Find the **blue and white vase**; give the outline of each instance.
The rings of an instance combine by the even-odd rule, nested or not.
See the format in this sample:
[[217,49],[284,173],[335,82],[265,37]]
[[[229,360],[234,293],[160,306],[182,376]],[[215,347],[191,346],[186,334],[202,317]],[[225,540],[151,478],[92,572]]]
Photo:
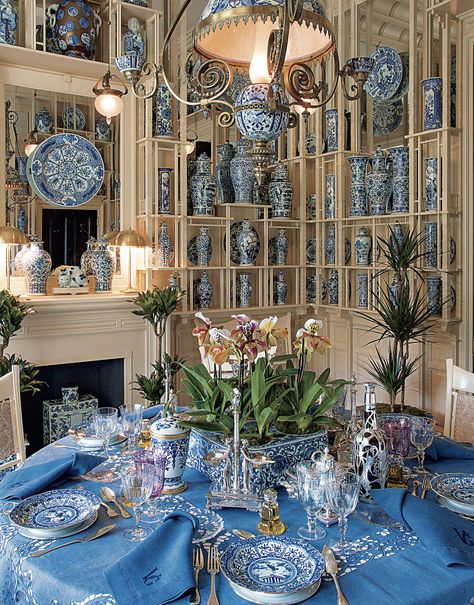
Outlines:
[[53,121],[51,115],[46,107],[42,107],[35,115],[35,126],[39,133],[48,135],[52,133]]
[[442,92],[443,82],[441,77],[432,77],[422,81],[422,83],[424,94],[424,130],[438,129],[442,127]]
[[167,224],[163,222],[159,228],[157,246],[155,257],[155,264],[159,267],[169,267],[174,257],[174,246],[168,230]]
[[96,140],[106,141],[110,141],[110,133],[111,133],[109,124],[107,122],[105,117],[98,117],[95,121],[95,132]]
[[106,239],[101,236],[96,247],[92,252],[90,264],[91,271],[95,279],[95,292],[107,292],[112,290],[112,282],[115,268],[116,260],[115,254],[108,248]]
[[53,29],[59,51],[66,56],[76,57],[91,60],[95,59],[95,43],[99,33],[102,21],[98,12],[94,12],[87,0],[60,0],[59,4],[54,4],[48,7],[47,14]]
[[193,207],[193,215],[199,215],[214,216],[215,211],[214,207],[217,187],[215,176],[211,174],[211,161],[206,153],[201,153],[196,162],[196,171],[191,179],[191,183]]
[[392,231],[389,238],[391,242],[395,240],[398,244],[399,249],[402,246],[404,237],[403,228],[401,224],[400,223],[396,223],[390,227]]
[[427,222],[424,226],[424,268],[437,268],[438,264],[438,226],[436,222]]
[[256,256],[255,252],[259,247],[258,237],[256,233],[253,229],[249,219],[244,219],[236,236],[236,243],[238,252],[239,264],[241,266],[253,266],[255,263]]
[[335,265],[336,261],[336,243],[335,226],[336,225],[332,224],[328,226],[328,231],[325,245],[326,265]]
[[389,157],[379,145],[375,153],[371,156],[370,161],[371,170],[366,174],[366,186],[371,215],[385,215],[388,211],[388,204],[392,191],[392,174]]
[[279,271],[276,278],[274,278],[273,288],[274,300],[274,304],[279,305],[286,305],[286,300],[288,287],[286,282],[284,273],[283,271]]
[[173,292],[178,293],[179,293],[180,289],[179,284],[179,279],[177,275],[174,274],[169,277],[168,282],[168,286]]
[[27,214],[25,209],[21,206],[18,211],[17,220],[17,227],[20,231],[24,233],[27,227]]
[[315,237],[306,239],[306,265],[312,265],[316,264],[317,256],[317,241]]
[[160,168],[158,172],[158,183],[159,187],[158,194],[158,199],[159,203],[158,208],[158,212],[161,214],[171,214],[170,187],[171,175],[172,169],[166,168]]
[[238,276],[238,307],[249,307],[252,293],[253,289],[250,282],[250,273],[240,273]]
[[[270,205],[268,187],[270,181],[268,173],[265,173],[262,178],[261,184],[255,180],[253,188],[253,193],[252,200],[254,205]],[[264,213],[263,209],[258,209],[258,219],[264,219]],[[269,213],[268,217],[271,218],[271,209],[268,209]]]
[[18,8],[9,0],[2,0],[0,3],[0,44],[16,45],[16,34],[18,27]]
[[391,156],[392,162],[393,177],[409,177],[409,147],[402,145],[392,147],[387,150]]
[[62,386],[61,391],[62,399],[63,403],[73,403],[79,400],[79,386]]
[[370,264],[372,248],[372,238],[369,234],[367,227],[362,226],[359,230],[358,234],[355,239],[354,243],[356,252],[356,264],[360,266],[366,266]]
[[276,239],[275,252],[275,265],[286,265],[289,245],[288,240],[286,233],[286,229],[281,228],[278,235]]
[[269,185],[269,197],[272,208],[272,218],[291,218],[291,212],[293,196],[293,185],[288,179],[288,174],[286,165],[282,163],[278,163],[272,174],[271,181]]
[[316,144],[317,139],[316,135],[309,133],[308,133],[305,138],[305,150],[307,155],[314,155],[316,154],[317,146],[317,142]]
[[426,276],[426,291],[428,312],[434,316],[441,316],[442,312],[442,278],[438,276]]
[[306,303],[317,303],[317,280],[316,275],[311,275],[306,277]]
[[144,39],[140,32],[140,21],[135,17],[131,17],[126,24],[128,28],[124,34],[122,39],[123,41],[123,48],[124,54],[128,56],[141,57],[143,58],[145,54],[145,44]]
[[392,159],[393,175],[393,186],[392,209],[392,213],[403,213],[408,212],[409,208],[409,147],[400,145],[388,149]]
[[316,194],[311,194],[306,197],[306,220],[315,220],[316,218],[316,212],[317,198]]
[[398,273],[394,273],[392,281],[390,285],[388,285],[388,293],[389,299],[393,307],[396,308],[398,307],[398,297],[399,281],[399,277]]
[[450,90],[450,121],[451,127],[456,127],[457,115],[457,107],[456,103],[457,93],[457,65],[456,56],[451,57],[451,67]]
[[173,133],[172,95],[167,86],[162,82],[158,87],[152,102],[152,133],[153,137],[171,137]]
[[22,258],[22,265],[26,277],[29,294],[46,295],[46,285],[48,276],[51,271],[51,257],[48,252],[44,250],[42,241],[35,241],[30,243],[29,248]]
[[152,447],[154,454],[158,454],[164,456],[165,460],[165,471],[164,486],[162,492],[164,494],[176,494],[182,492],[187,489],[187,485],[183,480],[183,474],[185,469],[189,446],[190,434],[190,429],[179,424],[179,423],[171,414],[152,423],[150,427],[150,431],[152,440]]
[[339,301],[339,277],[338,270],[332,269],[327,283],[327,287],[329,294],[329,305],[338,305]]
[[350,165],[351,173],[351,216],[364,216],[368,215],[368,209],[366,183],[365,178],[366,180],[367,165],[369,161],[369,156],[364,156],[350,156],[347,158]]
[[326,151],[331,152],[337,151],[338,147],[338,109],[326,109],[325,113],[326,121],[326,142],[327,140]]
[[336,189],[336,179],[334,174],[326,175],[326,192],[325,217],[328,219],[335,218],[335,211]]
[[213,287],[209,280],[208,273],[204,272],[201,277],[198,284],[197,289],[197,296],[200,309],[201,308],[210,308],[212,299],[213,291]]
[[252,140],[242,138],[237,143],[237,152],[234,158],[230,162],[230,171],[235,200],[235,203],[252,203],[253,197],[253,192],[255,181],[253,162],[249,154],[252,147]]
[[438,208],[438,157],[429,157],[425,159],[425,188],[426,210],[429,211],[436,211]]
[[228,141],[225,143],[217,146],[218,160],[216,166],[217,196],[218,203],[222,204],[234,202],[234,189],[231,174],[231,162],[235,155],[235,147]]
[[209,266],[211,258],[212,252],[212,244],[211,239],[209,235],[209,227],[199,227],[199,234],[196,239],[197,266]]
[[368,273],[357,273],[357,291],[358,295],[357,300],[357,306],[360,308],[368,308]]
[[86,243],[86,249],[81,256],[80,263],[81,270],[87,275],[92,275],[92,268],[91,264],[93,255],[93,252],[97,245],[97,242],[95,238],[90,238]]

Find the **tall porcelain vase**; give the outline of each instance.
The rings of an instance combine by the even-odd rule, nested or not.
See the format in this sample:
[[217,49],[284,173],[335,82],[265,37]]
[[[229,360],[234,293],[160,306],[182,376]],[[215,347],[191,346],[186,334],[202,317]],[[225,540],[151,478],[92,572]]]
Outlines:
[[388,213],[388,204],[392,191],[392,174],[390,162],[388,156],[379,146],[370,159],[370,165],[371,169],[366,176],[366,185],[371,214],[374,215],[384,215]]
[[253,199],[253,191],[255,183],[255,176],[253,166],[253,162],[248,153],[252,147],[252,141],[243,138],[238,141],[237,146],[237,153],[230,162],[230,170],[231,178],[234,194],[235,203],[252,203]]
[[106,238],[100,238],[96,249],[92,251],[90,267],[95,279],[95,292],[109,292],[112,288],[112,282],[115,269],[115,256],[108,248]]
[[27,281],[28,289],[28,294],[46,295],[46,285],[48,276],[51,270],[52,261],[49,253],[44,250],[42,241],[31,242],[28,250],[23,257],[22,264]]
[[403,213],[408,212],[409,208],[409,147],[401,145],[387,149],[392,157],[393,171],[393,188],[392,213]]
[[367,193],[365,180],[366,176],[367,166],[369,160],[369,156],[351,156],[347,158],[350,165],[351,173],[351,208],[350,212],[351,216],[364,216],[368,215]]

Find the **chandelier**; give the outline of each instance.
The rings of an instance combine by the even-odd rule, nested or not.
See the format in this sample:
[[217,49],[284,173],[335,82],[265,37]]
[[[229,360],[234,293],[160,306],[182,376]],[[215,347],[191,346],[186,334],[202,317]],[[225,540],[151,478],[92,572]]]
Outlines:
[[[242,135],[253,141],[252,153],[257,180],[261,181],[273,151],[268,144],[297,123],[297,112],[306,118],[317,108],[327,104],[333,96],[340,81],[344,98],[356,101],[362,94],[364,85],[374,62],[370,57],[350,58],[341,69],[332,25],[318,0],[209,0],[193,33],[193,48],[187,59],[186,73],[188,94],[184,99],[173,89],[170,62],[170,43],[174,32],[192,0],[185,1],[164,39],[160,65],[147,61],[138,61],[131,67],[129,62],[120,72],[129,83],[135,96],[144,99],[155,95],[160,77],[177,100],[184,105],[199,105],[204,108],[218,104],[220,109],[218,121],[221,126],[229,126],[235,123]],[[251,83],[240,91],[232,105],[225,95],[231,84],[234,71],[238,68],[248,70]],[[332,86],[328,89],[326,75],[332,63]],[[117,68],[122,68],[121,57],[116,57]],[[349,76],[353,80],[348,91],[346,80]]]

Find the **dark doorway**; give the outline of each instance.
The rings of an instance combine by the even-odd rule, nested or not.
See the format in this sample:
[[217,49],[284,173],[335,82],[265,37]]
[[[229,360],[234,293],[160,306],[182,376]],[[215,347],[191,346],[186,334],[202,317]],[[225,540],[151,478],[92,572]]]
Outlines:
[[86,243],[89,238],[97,236],[97,210],[76,210],[42,209],[42,232],[45,249],[51,254],[53,268],[63,264],[79,266],[81,256],[86,248]]

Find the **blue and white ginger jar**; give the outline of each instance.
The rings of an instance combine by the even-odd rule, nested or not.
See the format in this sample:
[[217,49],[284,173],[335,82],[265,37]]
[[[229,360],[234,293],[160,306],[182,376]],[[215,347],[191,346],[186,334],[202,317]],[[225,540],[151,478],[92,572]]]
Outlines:
[[42,134],[52,134],[53,120],[51,115],[46,107],[42,107],[35,115],[35,125],[37,130]]
[[52,262],[49,253],[43,249],[43,241],[35,241],[30,243],[29,248],[22,258],[22,266],[26,277],[29,294],[46,295],[46,286],[48,275],[50,274]]
[[164,456],[165,460],[165,476],[162,494],[174,494],[179,493],[187,489],[187,485],[183,480],[183,474],[185,469],[188,452],[190,435],[190,429],[183,426],[171,415],[156,421],[151,424],[150,429],[153,452]]
[[217,187],[215,176],[211,174],[211,161],[206,153],[201,153],[196,162],[196,171],[191,180],[191,187],[193,210],[193,215],[200,215],[213,216],[215,212],[214,207]]
[[231,162],[235,155],[235,147],[228,141],[225,143],[217,146],[218,160],[216,166],[217,196],[218,203],[222,204],[234,202],[234,189],[231,174]]
[[362,226],[359,230],[358,234],[355,239],[356,260],[356,264],[359,265],[366,266],[370,264],[372,247],[372,238],[369,234],[367,227]]
[[293,186],[291,182],[288,178],[288,173],[286,165],[282,163],[278,163],[272,174],[271,181],[269,184],[269,197],[272,209],[272,218],[291,218],[291,212],[293,196]]
[[317,280],[316,275],[306,276],[306,303],[316,303],[317,299]]
[[316,214],[317,198],[316,194],[311,194],[306,197],[306,220],[315,220],[316,218]]
[[107,122],[105,117],[98,117],[95,121],[95,131],[97,140],[106,141],[110,141],[110,127]]
[[81,270],[87,275],[91,275],[92,273],[91,260],[92,262],[93,252],[97,246],[97,242],[95,238],[90,238],[86,244],[86,249],[81,256],[80,263]]
[[93,275],[95,279],[95,292],[109,292],[112,288],[112,283],[115,267],[116,260],[113,252],[109,250],[106,239],[102,237],[100,238],[96,249],[92,251],[90,266]]
[[252,147],[252,142],[247,139],[240,139],[237,143],[237,153],[230,161],[230,171],[235,203],[252,203],[253,199],[253,191],[256,184],[253,162],[249,154]]
[[169,234],[167,225],[166,223],[162,223],[159,228],[157,247],[155,255],[155,264],[160,267],[169,267],[174,257],[174,247],[171,238]]

